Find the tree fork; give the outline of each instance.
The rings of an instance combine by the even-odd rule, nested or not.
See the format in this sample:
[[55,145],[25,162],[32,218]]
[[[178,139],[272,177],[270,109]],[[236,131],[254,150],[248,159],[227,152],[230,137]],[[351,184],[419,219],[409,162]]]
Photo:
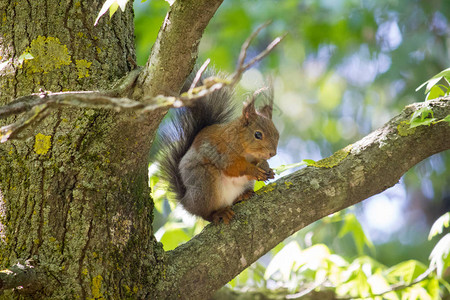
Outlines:
[[[156,244],[151,227],[153,203],[149,197],[147,157],[154,133],[168,107],[164,107],[139,116],[133,111],[120,113],[99,109],[64,107],[49,110],[33,119],[33,123],[21,132],[20,140],[12,140],[0,145],[0,219],[1,223],[0,242],[1,265],[6,268],[16,263],[31,258],[39,264],[36,268],[50,275],[38,291],[31,290],[24,280],[22,289],[6,291],[2,296],[8,298],[19,297],[28,291],[36,298],[102,298],[145,298],[161,278],[163,254],[161,245]],[[88,90],[111,91],[106,97],[126,96],[126,91],[141,90],[132,101],[143,101],[141,96],[165,93],[176,94],[195,62],[198,44],[202,33],[221,1],[177,1],[165,19],[170,23],[163,27],[155,44],[161,44],[160,51],[155,46],[148,67],[155,78],[139,82],[135,80],[140,70],[134,71],[111,90],[112,83],[135,67],[127,58],[134,59],[133,11],[129,3],[125,12],[117,12],[112,19],[102,18],[97,26],[92,26],[102,3],[69,2],[27,1],[18,2],[1,0],[0,15],[5,16],[0,31],[3,40],[1,44],[2,62],[7,61],[0,78],[0,104],[5,104],[18,97],[40,91]],[[18,57],[29,52],[34,58],[20,63]],[[46,69],[39,69],[38,61],[48,61],[51,66]],[[12,116],[2,121],[1,125],[13,123],[16,118]],[[58,48],[58,54],[38,50]],[[54,55],[65,60],[53,62]],[[160,80],[163,73],[170,80]],[[174,56],[182,62],[178,66]],[[156,83],[156,89],[149,86]]]

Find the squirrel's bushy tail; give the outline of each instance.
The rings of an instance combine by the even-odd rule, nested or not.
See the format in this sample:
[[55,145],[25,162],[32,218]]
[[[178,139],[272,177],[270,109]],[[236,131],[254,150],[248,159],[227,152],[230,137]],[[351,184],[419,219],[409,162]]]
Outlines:
[[[174,193],[178,201],[182,198],[187,190],[182,181],[179,169],[179,163],[192,144],[196,136],[203,128],[215,124],[225,123],[230,121],[234,110],[234,106],[232,102],[232,91],[225,87],[206,96],[200,99],[196,100],[192,106],[172,109],[170,118],[160,126],[158,134],[159,136],[160,148],[158,160],[160,164],[160,177],[169,184],[169,192]],[[194,71],[186,81],[182,90],[183,93],[188,90],[195,76]],[[202,76],[204,78],[211,76],[212,73]]]

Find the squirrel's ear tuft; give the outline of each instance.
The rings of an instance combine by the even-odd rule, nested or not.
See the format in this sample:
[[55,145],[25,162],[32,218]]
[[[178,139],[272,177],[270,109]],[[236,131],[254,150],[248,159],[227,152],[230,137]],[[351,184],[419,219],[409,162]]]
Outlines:
[[259,109],[258,108],[258,113],[263,116],[269,119],[272,119],[273,105],[273,103],[269,104],[268,104]]
[[252,97],[245,102],[244,105],[242,116],[242,118],[244,122],[245,125],[248,125],[251,119],[255,119],[254,118],[256,114],[255,105],[255,97],[252,96]]
[[255,93],[261,94],[265,100],[264,102],[266,103],[266,104],[257,110],[258,114],[259,114],[269,119],[272,119],[273,106],[274,98],[274,93],[272,79],[269,79],[269,81],[267,87],[263,88],[256,92]]

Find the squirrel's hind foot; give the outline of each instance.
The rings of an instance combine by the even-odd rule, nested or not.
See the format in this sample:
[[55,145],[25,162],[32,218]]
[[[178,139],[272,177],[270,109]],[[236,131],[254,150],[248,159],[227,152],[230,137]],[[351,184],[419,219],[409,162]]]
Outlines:
[[225,224],[229,224],[230,221],[233,217],[235,213],[234,212],[229,205],[228,207],[222,208],[216,211],[211,214],[211,218],[214,224],[219,224],[221,219]]
[[241,202],[254,196],[255,194],[256,193],[252,190],[248,190],[242,194],[237,198],[236,197],[236,201],[235,199],[233,203],[234,204]]

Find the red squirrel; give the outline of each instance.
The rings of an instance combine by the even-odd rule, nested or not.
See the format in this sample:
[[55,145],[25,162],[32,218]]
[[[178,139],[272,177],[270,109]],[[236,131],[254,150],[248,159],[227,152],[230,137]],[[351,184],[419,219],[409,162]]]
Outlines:
[[[275,177],[266,160],[276,155],[279,134],[272,121],[273,99],[272,95],[268,95],[268,103],[256,111],[255,106],[255,94],[245,104],[240,118],[233,119],[232,93],[229,88],[223,88],[195,101],[192,106],[175,109],[169,122],[163,125],[159,133],[161,145],[160,156],[160,170],[162,179],[169,183],[169,189],[188,212],[216,224],[222,220],[227,225],[234,215],[231,205],[250,197],[254,194],[253,189],[255,180],[267,180]],[[193,79],[188,79],[181,92],[187,91]]]

